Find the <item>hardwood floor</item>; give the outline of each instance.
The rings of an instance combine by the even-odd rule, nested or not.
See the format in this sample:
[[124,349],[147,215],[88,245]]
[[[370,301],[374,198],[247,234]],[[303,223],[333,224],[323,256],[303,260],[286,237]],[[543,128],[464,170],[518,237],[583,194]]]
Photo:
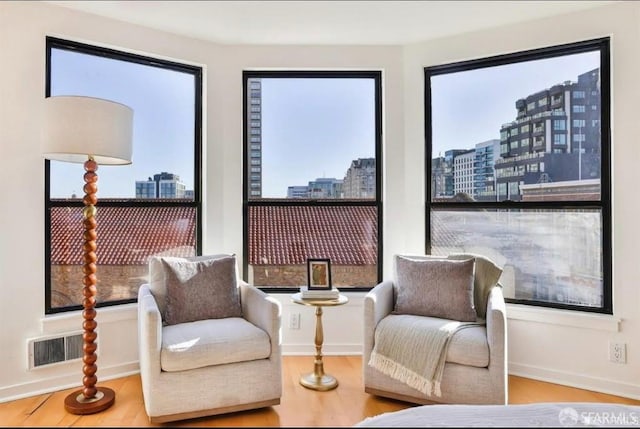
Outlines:
[[[300,374],[310,372],[313,368],[313,356],[284,356],[283,361],[283,395],[280,405],[263,409],[170,423],[170,427],[342,427],[351,426],[367,417],[414,406],[403,402],[371,396],[365,393],[362,384],[361,356],[324,356],[325,370],[339,380],[339,388],[326,392],[319,392],[306,389],[297,382]],[[108,387],[116,391],[116,403],[108,410],[92,415],[80,416],[67,413],[64,408],[64,398],[76,388],[27,398],[0,404],[0,426],[95,427],[99,426],[136,427],[164,426],[150,424],[144,408],[139,374],[108,381],[99,381],[97,385]],[[519,404],[541,402],[602,402],[640,405],[640,401],[518,377],[509,376],[509,404]]]

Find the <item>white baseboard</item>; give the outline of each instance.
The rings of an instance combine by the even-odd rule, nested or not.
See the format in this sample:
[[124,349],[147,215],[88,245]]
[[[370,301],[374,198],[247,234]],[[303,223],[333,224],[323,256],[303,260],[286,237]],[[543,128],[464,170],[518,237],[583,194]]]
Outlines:
[[[69,374],[42,379],[36,381],[17,384],[0,388],[0,403],[53,392],[77,387],[81,389],[82,372],[75,374]],[[98,374],[98,386],[103,381],[119,378],[139,373],[139,365],[138,360],[109,367],[99,367]]]
[[[542,381],[588,390],[634,399],[640,401],[640,386],[636,384],[614,381],[607,379],[528,365],[513,363],[508,363],[509,374]],[[81,374],[68,374],[61,376],[53,377],[4,387],[0,387],[0,403],[76,387],[80,387]],[[99,382],[127,376],[139,373],[139,364],[137,360],[109,367],[100,367],[99,372]],[[336,355],[362,355],[362,344],[328,344],[323,346],[322,353],[327,356]],[[313,345],[305,344],[290,344],[281,346],[283,355],[313,356],[315,352]]]
[[510,375],[518,376],[587,390],[638,400],[640,400],[640,386],[636,383],[626,383],[603,378],[545,368],[529,365],[519,364],[510,362],[508,365]]

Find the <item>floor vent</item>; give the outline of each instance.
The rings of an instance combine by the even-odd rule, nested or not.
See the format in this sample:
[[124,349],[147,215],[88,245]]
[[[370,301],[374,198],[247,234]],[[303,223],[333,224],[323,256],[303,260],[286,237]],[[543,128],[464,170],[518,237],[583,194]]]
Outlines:
[[83,332],[74,332],[72,333],[62,334],[55,336],[41,337],[28,340],[29,354],[29,369],[33,369],[58,363],[71,361],[81,359],[83,355]]

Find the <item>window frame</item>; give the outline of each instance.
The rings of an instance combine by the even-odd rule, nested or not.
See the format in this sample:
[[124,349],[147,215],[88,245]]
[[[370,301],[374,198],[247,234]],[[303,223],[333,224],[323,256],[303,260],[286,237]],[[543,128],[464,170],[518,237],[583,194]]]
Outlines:
[[[382,173],[383,169],[382,144],[382,72],[378,70],[347,71],[343,70],[243,70],[242,78],[243,98],[243,192],[243,279],[247,282],[249,269],[249,212],[251,207],[262,206],[274,206],[278,207],[295,206],[302,207],[306,206],[319,207],[344,206],[376,206],[378,228],[377,235],[377,283],[382,282],[383,254],[383,228]],[[371,200],[351,200],[343,201],[339,199],[325,200],[290,198],[285,201],[278,199],[271,202],[269,198],[251,199],[249,191],[250,175],[250,146],[249,134],[251,109],[249,105],[249,90],[248,80],[254,78],[312,78],[325,79],[330,78],[374,79],[375,141],[376,173],[376,198]],[[288,293],[299,292],[299,288],[287,287],[265,287],[261,286],[260,289],[268,293]],[[349,287],[348,292],[359,292],[371,290],[375,285],[368,287]]]
[[[101,207],[186,207],[195,208],[195,254],[200,255],[202,251],[202,140],[203,106],[202,108],[203,71],[200,67],[104,47],[46,35],[45,44],[45,98],[51,96],[51,58],[52,50],[58,49],[148,66],[192,74],[194,78],[194,196],[192,201],[138,201],[134,198],[111,201],[107,198],[98,202]],[[45,246],[44,250],[45,274],[45,314],[53,314],[84,309],[82,305],[59,307],[52,308],[51,229],[51,209],[55,207],[70,207],[79,208],[83,207],[82,197],[75,201],[52,201],[50,194],[50,160],[44,159],[44,206]],[[138,302],[136,297],[129,299],[116,300],[96,303],[96,308],[107,307]],[[100,272],[98,267],[98,277]]]
[[[602,288],[603,298],[601,307],[592,307],[535,300],[504,298],[507,303],[594,313],[613,314],[612,265],[611,148],[611,88],[610,37],[595,39],[541,48],[465,61],[427,67],[424,67],[424,101],[425,111],[424,122],[425,130],[425,250],[427,254],[431,254],[431,210],[465,210],[472,211],[484,209],[525,210],[547,209],[556,210],[594,209],[601,211],[602,225],[602,259],[603,269]],[[544,59],[595,51],[600,52],[601,109],[600,122],[601,136],[600,182],[601,192],[599,201],[549,201],[545,202],[533,201],[469,202],[433,202],[431,193],[432,157],[432,136],[431,77],[434,76],[534,60]]]

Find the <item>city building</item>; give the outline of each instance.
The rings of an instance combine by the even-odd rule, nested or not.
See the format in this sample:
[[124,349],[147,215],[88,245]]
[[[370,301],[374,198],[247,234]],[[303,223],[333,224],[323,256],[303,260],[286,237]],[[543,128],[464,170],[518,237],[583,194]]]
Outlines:
[[297,186],[293,185],[295,186],[289,186],[287,190],[287,198],[308,198],[309,192],[309,186],[305,185],[301,185]]
[[476,144],[475,149],[474,174],[473,181],[473,196],[476,201],[496,201],[496,181],[494,167],[497,160],[500,156],[500,139],[493,139],[480,143]]
[[342,187],[344,198],[375,198],[376,192],[376,169],[375,158],[358,158],[357,160],[353,160],[345,175]]
[[446,195],[445,182],[445,160],[443,156],[439,156],[432,159],[431,164],[431,173],[432,177],[431,186],[431,199],[443,197]]
[[288,187],[287,192],[287,198],[375,198],[376,186],[376,180],[375,175],[376,167],[374,158],[359,158],[352,161],[350,166],[345,173],[345,178],[342,180],[334,178],[318,178],[313,181],[309,181],[307,185],[293,185]]
[[500,130],[500,158],[496,162],[496,177],[499,200],[521,201],[522,197],[521,186],[538,183],[593,179],[600,178],[600,158],[601,150],[600,127],[600,74],[598,68],[579,75],[577,82],[567,81],[530,95],[516,101],[517,116],[515,120],[502,126]]
[[[155,174],[152,179],[150,176],[146,181],[136,181],[136,198],[186,198],[186,185],[180,181],[180,177],[175,174],[164,172],[159,173],[161,174]],[[194,191],[190,191],[192,196],[193,192]]]
[[248,90],[249,104],[250,108],[247,134],[249,139],[250,167],[249,175],[250,189],[250,198],[258,198],[262,197],[262,130],[261,126],[262,112],[262,102],[261,79],[253,78],[255,79],[248,79]]
[[150,176],[147,181],[136,181],[135,188],[136,186],[135,198],[157,198],[158,196],[157,188],[157,184]]
[[308,198],[342,198],[342,190],[343,180],[332,178],[318,178],[314,181],[310,181],[308,185]]
[[432,183],[432,200],[445,198],[445,199],[453,197],[455,194],[454,175],[454,161],[455,157],[469,151],[464,149],[453,149],[445,151],[444,157],[440,156],[432,160],[432,174],[433,178]]
[[453,159],[453,175],[454,195],[461,194],[466,194],[473,198],[474,194],[474,173],[475,153],[475,149],[471,149],[457,155]]
[[522,201],[544,201],[552,198],[559,201],[594,200],[599,198],[601,191],[601,184],[599,179],[585,179],[579,180],[553,182],[545,182],[523,185],[520,188],[522,195]]

